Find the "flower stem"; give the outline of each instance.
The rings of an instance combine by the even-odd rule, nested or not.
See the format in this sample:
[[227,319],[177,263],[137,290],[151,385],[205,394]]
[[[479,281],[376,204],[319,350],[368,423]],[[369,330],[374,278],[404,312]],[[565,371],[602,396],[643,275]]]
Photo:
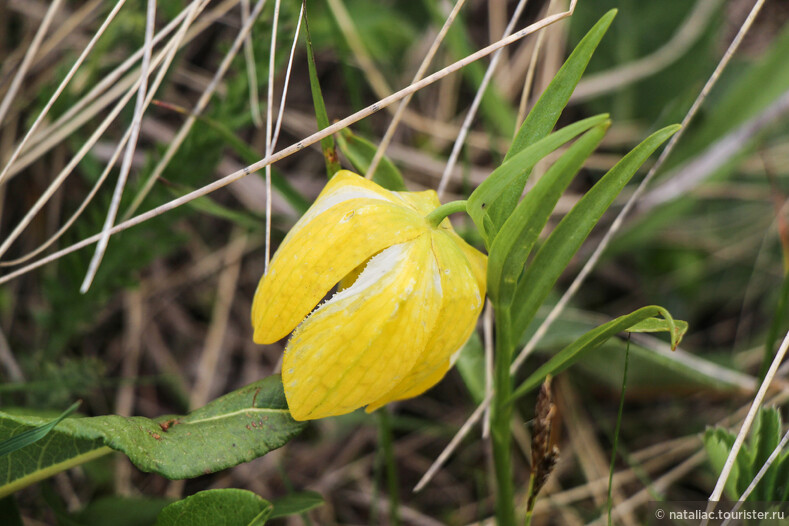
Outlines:
[[382,452],[386,471],[387,484],[389,497],[389,524],[392,526],[399,526],[400,522],[399,513],[399,487],[397,469],[393,448],[393,443],[391,419],[390,414],[387,407],[383,407],[376,412],[379,419],[379,441],[382,448]]
[[512,526],[516,525],[515,514],[515,502],[511,456],[511,435],[512,405],[509,401],[512,389],[509,370],[512,359],[513,346],[510,341],[510,313],[508,309],[495,306],[495,337],[494,396],[491,415],[491,431],[496,483],[496,517],[498,526]]
[[426,216],[426,220],[435,228],[448,216],[454,213],[461,212],[465,212],[467,209],[467,200],[459,200],[447,203],[440,206],[435,209]]

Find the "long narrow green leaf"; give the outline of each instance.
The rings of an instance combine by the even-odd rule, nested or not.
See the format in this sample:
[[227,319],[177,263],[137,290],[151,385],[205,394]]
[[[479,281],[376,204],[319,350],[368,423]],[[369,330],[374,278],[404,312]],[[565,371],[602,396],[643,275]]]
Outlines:
[[487,179],[474,190],[468,200],[468,211],[489,246],[493,239],[485,233],[485,217],[491,204],[504,192],[509,190],[511,183],[524,173],[528,172],[532,167],[544,157],[564,144],[593,127],[600,124],[608,119],[607,113],[579,121],[551,134],[528,147],[494,170]]
[[[348,159],[359,173],[363,174],[367,172],[378,147],[365,139],[355,134],[349,129],[344,129],[337,136],[337,142],[341,151]],[[384,155],[379,163],[372,178],[374,182],[390,190],[397,191],[405,191],[406,187],[402,175],[395,165]]]
[[548,374],[554,375],[566,369],[581,357],[584,353],[595,349],[620,332],[625,331],[643,321],[661,314],[665,321],[667,330],[670,334],[672,348],[676,348],[685,333],[678,330],[678,325],[667,310],[659,306],[646,306],[627,315],[619,317],[588,332],[580,338],[560,351],[535,371],[514,391],[511,400],[515,400],[540,385]]
[[522,331],[526,328],[562,273],[600,218],[638,169],[659,146],[679,129],[680,125],[672,125],[652,134],[622,159],[591,188],[562,220],[548,238],[518,282],[512,312],[513,326],[518,333],[513,335],[513,341],[517,341]]
[[[591,58],[617,13],[615,9],[605,14],[590,30],[575,48],[527,116],[512,143],[505,157],[505,161],[511,159],[530,145],[546,137],[556,124],[571,95],[587,67]],[[493,238],[514,209],[529,177],[530,170],[522,173],[511,184],[511,188],[492,204],[490,211],[490,226],[487,234]]]
[[82,401],[78,400],[55,419],[47,423],[20,433],[0,443],[0,457],[7,455],[24,447],[32,444],[42,439],[59,423],[78,408]]
[[[306,0],[303,0],[304,10],[303,18],[305,27],[308,64],[311,92],[319,131],[329,126],[329,119],[319,82],[307,16]],[[326,165],[327,175],[329,179],[341,168],[336,150],[334,138],[331,135],[321,140],[321,146]]]
[[515,286],[538,236],[545,226],[559,199],[591,153],[596,149],[610,125],[610,121],[606,121],[587,132],[561,156],[527,194],[504,224],[492,244],[489,254],[487,270],[488,293],[496,305],[509,307],[515,290]]

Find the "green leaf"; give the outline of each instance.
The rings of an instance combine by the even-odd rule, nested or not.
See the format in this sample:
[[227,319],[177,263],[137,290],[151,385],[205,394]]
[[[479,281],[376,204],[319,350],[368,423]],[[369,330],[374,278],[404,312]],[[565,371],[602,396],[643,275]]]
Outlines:
[[489,246],[493,239],[486,231],[484,219],[491,204],[504,193],[510,191],[511,184],[521,175],[530,171],[534,165],[547,155],[569,141],[593,127],[605,122],[608,118],[607,113],[579,121],[551,134],[526,148],[498,167],[470,194],[468,201],[468,212]]
[[588,332],[560,351],[530,375],[514,392],[511,399],[514,400],[524,395],[541,384],[545,377],[550,374],[554,375],[564,370],[575,362],[585,353],[597,348],[618,333],[625,331],[646,319],[660,315],[665,319],[667,331],[671,334],[672,347],[676,347],[684,334],[677,331],[678,324],[676,324],[668,311],[658,306],[646,306],[627,315],[616,318]]
[[78,401],[74,403],[55,419],[50,422],[29,430],[20,433],[0,443],[0,457],[10,454],[24,447],[35,443],[43,438],[59,423],[78,408],[82,401]]
[[325,501],[319,493],[312,491],[303,491],[289,494],[272,502],[273,509],[269,518],[271,519],[284,517],[304,513],[325,504]]
[[252,492],[240,489],[227,488],[202,491],[184,499],[173,503],[164,508],[157,518],[155,526],[260,526],[265,524],[272,510],[271,503]]
[[[671,325],[668,320],[659,318],[648,318],[627,329],[627,331],[633,333],[644,333],[667,332],[671,331]],[[688,323],[681,320],[673,320],[674,330],[678,333],[680,337],[686,333],[688,329]]]
[[[337,141],[340,149],[360,174],[366,174],[378,147],[365,139],[355,134],[346,128],[338,134]],[[395,165],[384,155],[380,161],[373,176],[373,181],[385,188],[395,191],[405,191],[406,187],[402,175]]]
[[[735,440],[734,436],[726,430],[719,428],[710,428],[705,431],[704,440],[705,448],[714,472],[717,474],[721,473]],[[739,496],[737,489],[737,484],[740,477],[740,462],[735,462],[733,468],[725,485],[725,491],[728,497],[733,500],[737,500]],[[738,460],[743,457],[743,450],[738,456]]]
[[[0,497],[29,484],[108,452],[102,445],[123,452],[141,471],[157,473],[171,479],[189,478],[222,470],[259,457],[283,445],[301,431],[305,424],[293,420],[288,410],[279,375],[274,375],[228,394],[185,416],[163,416],[156,419],[112,415],[84,418],[66,418],[51,434],[51,438],[40,448],[35,444],[11,456],[0,458],[0,468],[10,474],[0,487]],[[41,425],[44,419],[34,416],[24,416],[0,412],[0,430],[22,430]],[[46,448],[50,442],[58,447]]]
[[[624,157],[589,190],[557,226],[540,249],[527,269],[518,282],[512,313],[513,327],[526,328],[564,270],[602,215],[638,169],[657,148],[680,128],[677,124],[655,132]],[[518,341],[520,334],[514,334],[511,341]]]
[[[304,2],[305,7],[304,12],[304,19],[310,86],[319,130],[323,130],[329,126],[329,120],[318,77],[309,26],[306,6],[306,2]],[[341,168],[336,150],[334,138],[331,135],[321,140],[321,146],[325,161],[327,170],[327,175],[329,179]]]
[[[751,441],[752,459],[753,464],[752,475],[755,476],[779,444],[781,439],[781,415],[775,407],[763,407],[758,412],[754,424]],[[748,500],[765,502],[778,500],[773,497],[779,465],[773,463],[755,489]],[[748,487],[740,489],[742,493]],[[749,479],[745,484],[751,484]]]
[[589,131],[563,154],[527,194],[504,224],[492,243],[489,253],[487,272],[488,294],[496,304],[506,306],[511,303],[515,290],[515,286],[533,247],[562,194],[583,165],[585,161],[598,146],[610,124],[609,120]]
[[14,496],[8,496],[0,500],[0,518],[5,526],[23,526],[23,522]]
[[[525,119],[505,156],[505,162],[513,158],[529,146],[546,137],[554,127],[602,38],[616,15],[617,10],[611,10],[602,17],[579,43],[562,66]],[[490,214],[490,225],[487,231],[490,238],[494,238],[500,228],[513,211],[524,188],[531,169],[522,173],[510,184],[510,188],[497,201],[492,203]]]

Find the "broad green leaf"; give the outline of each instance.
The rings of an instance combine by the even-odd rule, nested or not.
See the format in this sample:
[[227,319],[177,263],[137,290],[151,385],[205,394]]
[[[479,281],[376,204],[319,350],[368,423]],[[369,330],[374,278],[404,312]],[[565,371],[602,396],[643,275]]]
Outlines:
[[526,148],[498,167],[469,195],[467,210],[489,247],[493,239],[486,233],[484,218],[491,204],[510,188],[512,182],[524,173],[528,173],[534,165],[547,155],[569,141],[593,127],[605,122],[608,118],[607,113],[579,121],[551,134]]
[[260,526],[265,524],[272,510],[271,503],[250,491],[240,489],[227,488],[202,491],[184,499],[173,503],[165,507],[157,518],[155,526]]
[[[52,476],[55,474],[110,453],[111,449],[105,446],[102,440],[76,438],[65,433],[58,427],[43,440],[0,458],[0,498],[9,495],[27,486]],[[0,412],[0,436],[7,437],[32,429],[50,420],[50,417],[19,417],[8,413]]]
[[26,446],[33,444],[42,439],[59,423],[78,408],[82,401],[78,401],[74,403],[55,419],[50,422],[17,434],[12,437],[5,440],[0,444],[0,457],[10,454]]
[[[184,416],[163,416],[156,419],[112,415],[84,418],[68,418],[62,421],[46,440],[19,451],[15,454],[0,458],[0,468],[9,474],[0,487],[0,497],[29,484],[108,452],[103,445],[124,453],[142,471],[157,473],[171,479],[189,478],[222,470],[259,457],[283,445],[302,430],[304,423],[294,421],[290,416],[279,376],[274,375],[228,394]],[[0,430],[12,433],[24,431],[47,421],[35,416],[24,416],[0,412]]]
[[515,209],[496,236],[489,252],[487,271],[488,294],[497,305],[507,306],[511,303],[517,281],[533,247],[561,196],[580,169],[585,161],[597,147],[605,134],[610,122],[606,121],[586,133],[562,155],[528,193]]
[[[602,38],[616,15],[617,10],[611,10],[602,17],[579,43],[562,66],[525,119],[505,156],[505,162],[509,160],[529,146],[546,137],[554,127]],[[490,211],[490,225],[487,232],[490,238],[494,238],[500,228],[513,211],[524,188],[531,170],[521,173],[510,185],[508,191],[492,204]]]
[[618,333],[625,331],[646,319],[660,315],[665,319],[667,325],[667,329],[670,334],[672,347],[676,347],[684,334],[677,332],[677,326],[670,314],[664,308],[657,306],[648,306],[637,310],[627,315],[619,317],[590,331],[557,353],[548,361],[531,374],[513,393],[512,400],[517,399],[540,385],[547,375],[554,375],[564,370],[580,358],[584,353],[597,348]]
[[[562,220],[550,235],[518,282],[513,304],[512,317],[514,330],[522,332],[528,325],[565,268],[602,215],[638,169],[659,146],[680,128],[677,124],[655,132],[624,157],[591,188]],[[516,332],[511,340],[516,341],[521,334]]]
[[[304,19],[303,17],[306,36],[306,44],[310,85],[319,131],[329,126],[329,120],[318,77],[317,71],[309,27],[305,0]],[[331,135],[321,140],[321,146],[325,161],[327,170],[327,175],[329,179],[341,168],[335,146],[334,138]]]
[[[339,148],[353,165],[357,172],[363,175],[367,173],[371,162],[377,150],[375,145],[346,128],[339,133],[337,137]],[[377,167],[372,179],[378,184],[385,188],[395,191],[405,191],[406,187],[402,175],[395,165],[384,155]]]
[[323,505],[325,501],[319,493],[312,491],[303,491],[289,494],[272,502],[273,509],[269,517],[271,519],[284,517],[292,515],[301,514]]

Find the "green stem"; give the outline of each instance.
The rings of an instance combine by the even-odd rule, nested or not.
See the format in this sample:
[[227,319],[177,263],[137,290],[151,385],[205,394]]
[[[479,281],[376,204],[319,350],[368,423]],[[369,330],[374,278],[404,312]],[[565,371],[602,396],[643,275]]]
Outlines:
[[425,219],[435,228],[448,216],[454,213],[461,212],[466,212],[467,208],[467,200],[460,200],[458,201],[454,201],[441,205],[428,214]]
[[496,306],[495,311],[495,337],[494,398],[492,403],[491,424],[491,431],[496,483],[496,517],[498,526],[512,526],[516,525],[515,516],[515,502],[511,454],[511,433],[510,424],[512,420],[512,405],[509,401],[511,395],[512,387],[509,371],[512,359],[513,346],[510,341],[510,311]]
[[379,439],[382,450],[386,472],[389,500],[389,513],[391,526],[397,526],[400,524],[399,513],[399,488],[397,468],[393,448],[393,443],[391,419],[388,409],[384,407],[375,412],[379,418]]

